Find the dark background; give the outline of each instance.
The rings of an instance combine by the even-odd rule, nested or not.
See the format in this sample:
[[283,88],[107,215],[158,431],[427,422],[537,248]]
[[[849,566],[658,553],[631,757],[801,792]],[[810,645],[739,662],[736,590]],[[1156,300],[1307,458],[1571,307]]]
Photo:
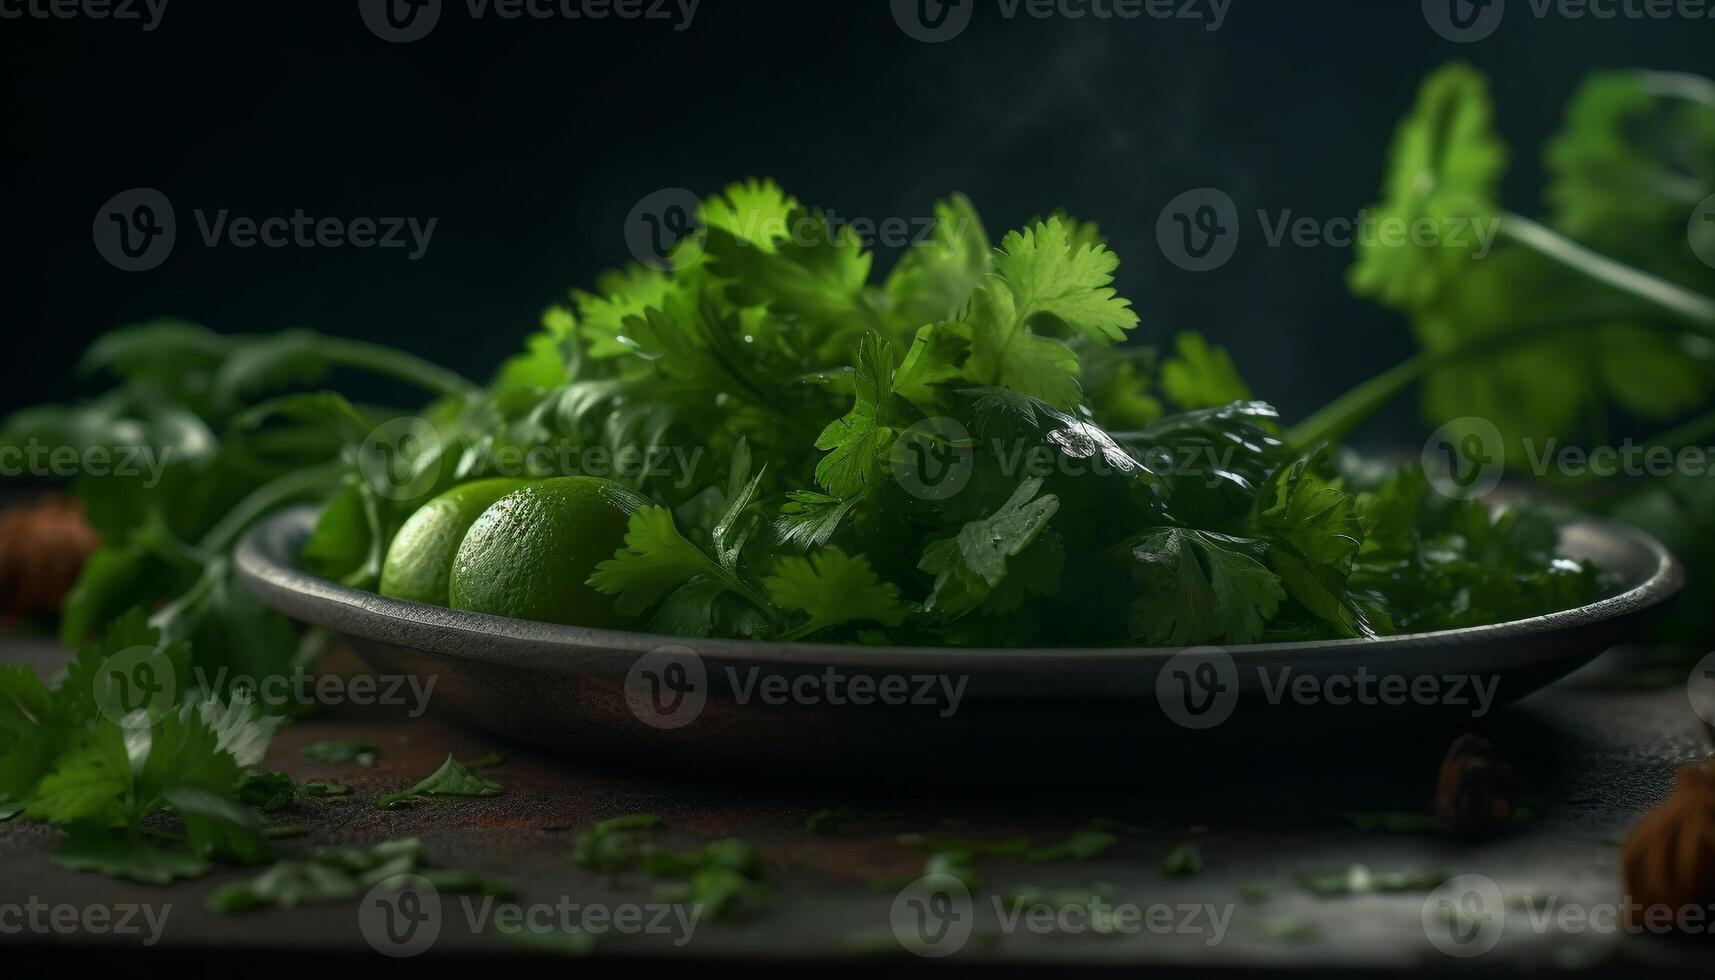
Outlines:
[[[1195,327],[1228,346],[1257,391],[1295,418],[1412,349],[1403,320],[1345,293],[1346,250],[1264,247],[1254,212],[1347,217],[1376,197],[1388,140],[1424,72],[1455,56],[1493,74],[1503,133],[1516,150],[1506,203],[1528,213],[1538,210],[1540,147],[1582,74],[1606,66],[1710,71],[1715,22],[1538,19],[1518,0],[1493,38],[1457,46],[1429,30],[1418,0],[1235,0],[1219,32],[1197,21],[1002,18],[998,0],[977,0],[971,28],[948,44],[919,44],[898,28],[885,0],[703,0],[688,31],[658,20],[473,20],[463,0],[450,0],[434,33],[412,44],[384,43],[363,25],[355,0],[279,3],[171,0],[157,30],[117,21],[0,19],[0,77],[4,84],[0,279],[13,361],[0,409],[75,396],[74,358],[102,330],[156,315],[178,315],[229,333],[304,327],[398,344],[478,378],[517,347],[547,302],[628,258],[623,223],[640,197],[669,186],[707,192],[744,175],[772,175],[802,199],[852,217],[915,217],[955,189],[973,197],[994,236],[1055,207],[1101,224],[1123,260],[1119,285],[1143,315],[1142,343]],[[236,215],[409,216],[439,219],[428,253],[414,263],[400,250],[203,247],[191,211],[226,208]],[[1203,185],[1226,189],[1246,219],[1237,256],[1221,270],[1199,275],[1175,269],[1155,245],[1155,218],[1173,196]],[[91,221],[109,197],[135,186],[161,189],[178,210],[178,248],[157,270],[125,274],[107,265],[92,244]],[[1412,408],[1401,404],[1392,425],[1408,428]]]

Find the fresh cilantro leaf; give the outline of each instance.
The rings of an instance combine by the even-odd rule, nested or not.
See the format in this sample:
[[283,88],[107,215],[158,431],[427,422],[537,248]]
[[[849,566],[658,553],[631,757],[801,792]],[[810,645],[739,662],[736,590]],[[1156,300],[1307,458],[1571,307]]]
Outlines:
[[[737,574],[703,552],[678,531],[671,512],[664,507],[653,506],[636,509],[630,517],[624,546],[613,558],[599,564],[587,583],[600,591],[616,596],[615,609],[623,615],[637,615],[657,605],[673,590],[678,590],[699,579],[718,584],[721,590],[701,589],[696,596],[680,596],[678,601],[708,606],[721,593],[730,592],[751,602],[757,609],[772,612],[768,602]],[[713,620],[712,607],[696,610],[695,616],[705,622]],[[677,610],[669,620],[683,623],[689,614]]]
[[127,750],[123,731],[112,722],[103,722],[81,735],[72,747],[56,760],[51,771],[42,777],[33,794],[25,803],[26,812],[30,817],[52,823],[91,822],[111,827],[127,823],[136,805],[131,757]]
[[964,373],[972,382],[1003,388],[1041,401],[1060,409],[1070,409],[1080,401],[1082,393],[1078,380],[1080,365],[1077,355],[1061,341],[1033,333],[1028,326],[1028,311],[1020,310],[1015,297],[1001,281],[992,276],[988,283],[974,291],[962,325],[971,337],[971,351]]
[[565,327],[570,319],[586,345],[582,351],[586,356],[597,359],[622,357],[637,352],[637,342],[628,337],[626,322],[643,315],[648,308],[662,304],[673,287],[673,279],[662,271],[634,264],[619,272],[610,272],[599,278],[596,292],[572,291],[571,298],[575,312],[563,309],[554,316],[557,326]]
[[1140,321],[1128,300],[1118,297],[1111,284],[1120,260],[1101,244],[1073,242],[1073,226],[1061,218],[1051,218],[1033,227],[1007,234],[994,257],[995,269],[1010,291],[1018,314],[1024,321],[1039,316],[1050,316],[1075,332],[1098,342],[1117,342]]
[[791,231],[789,223],[795,213],[802,213],[803,206],[771,179],[751,179],[731,184],[703,202],[699,217],[704,227],[721,229],[759,249],[772,252],[780,240],[788,237]]
[[600,821],[578,833],[573,844],[573,860],[580,866],[606,872],[613,872],[626,869],[654,851],[639,832],[656,827],[660,822],[659,816],[654,814],[635,814]]
[[1353,602],[1346,586],[1366,532],[1352,496],[1321,481],[1311,472],[1309,459],[1302,459],[1290,466],[1282,468],[1258,498],[1257,525],[1272,540],[1266,559],[1289,596],[1346,636],[1373,635],[1374,630],[1365,612]]
[[1201,872],[1203,863],[1200,846],[1194,843],[1185,843],[1174,848],[1163,860],[1162,873],[1170,877],[1180,877],[1193,876]]
[[878,484],[883,475],[883,462],[896,436],[895,417],[891,404],[893,397],[893,365],[891,348],[875,334],[866,334],[860,342],[854,370],[855,404],[845,416],[829,424],[816,439],[814,447],[827,453],[816,467],[816,481],[831,495],[842,498],[854,496]]
[[1133,549],[1134,575],[1141,589],[1132,604],[1129,623],[1132,638],[1153,646],[1187,646],[1220,641],[1231,644],[1256,642],[1286,595],[1277,576],[1258,558],[1266,549],[1260,542],[1180,528],[1169,528],[1148,534]]
[[1378,238],[1360,243],[1350,279],[1353,291],[1399,309],[1423,309],[1440,298],[1448,282],[1471,262],[1475,243],[1469,235],[1450,235],[1452,228],[1493,220],[1498,213],[1497,186],[1507,164],[1508,150],[1494,132],[1494,110],[1486,77],[1468,65],[1453,62],[1426,78],[1413,111],[1400,125],[1393,144],[1383,202],[1369,209],[1379,224],[1410,228],[1431,222],[1438,231],[1427,245],[1406,235],[1403,240]]
[[1200,334],[1182,331],[1175,340],[1177,356],[1164,361],[1161,368],[1161,389],[1173,403],[1185,410],[1212,408],[1251,400],[1250,389],[1239,376],[1228,353],[1221,347],[1209,344]]
[[[1564,127],[1547,143],[1544,158],[1550,181],[1543,195],[1551,207],[1548,223],[1577,240],[1622,260],[1672,272],[1670,278],[1681,279],[1680,270],[1695,271],[1683,247],[1688,208],[1715,190],[1715,87],[1708,78],[1674,73],[1626,70],[1594,72],[1582,82],[1566,110]],[[1690,232],[1715,236],[1715,225]]]
[[[283,772],[252,772],[245,777],[240,785],[238,798],[240,803],[267,813],[275,812],[291,804],[296,795],[298,787],[290,776]],[[309,784],[304,786],[307,793]]]
[[373,887],[401,875],[419,875],[441,893],[506,894],[505,886],[486,877],[458,870],[423,866],[423,846],[415,837],[381,842],[368,848],[317,848],[307,858],[279,861],[254,878],[221,886],[211,894],[207,904],[213,912],[236,913],[264,907],[292,908],[303,905],[349,900],[362,895]]
[[778,606],[785,610],[805,613],[808,619],[785,634],[790,638],[806,637],[850,622],[868,621],[896,627],[909,612],[896,586],[880,581],[863,555],[848,556],[836,547],[825,547],[806,557],[789,556],[778,559],[764,585]]
[[449,754],[438,770],[407,790],[378,797],[375,804],[378,809],[392,809],[404,803],[412,803],[435,797],[457,796],[462,797],[489,797],[499,795],[504,791],[501,784],[480,775]]
[[852,509],[864,499],[861,495],[843,499],[813,491],[790,491],[786,503],[781,506],[773,531],[782,545],[802,550],[822,546],[830,540]]
[[891,313],[909,328],[955,319],[968,302],[973,289],[980,285],[993,267],[988,235],[971,202],[961,194],[935,205],[935,227],[931,239],[913,243],[888,276],[883,291],[889,301]]
[[169,849],[153,843],[130,831],[117,832],[103,825],[82,823],[69,827],[66,840],[52,858],[54,865],[72,870],[94,872],[155,885],[165,885],[176,879],[198,878],[212,869],[211,863],[193,852]]
[[1008,501],[988,517],[966,523],[954,537],[931,543],[925,550],[918,567],[935,577],[935,587],[924,607],[951,621],[977,607],[998,587],[1008,574],[1008,559],[1018,556],[1037,538],[1060,507],[1058,498],[1051,494],[1038,496],[1043,482],[1041,477],[1022,480]]
[[272,858],[261,824],[251,809],[216,793],[188,786],[176,786],[162,792],[161,797],[179,816],[184,825],[187,847],[191,853],[209,857],[223,857],[250,864],[265,863]]
[[892,382],[893,392],[926,412],[942,407],[943,399],[936,387],[953,383],[962,377],[962,364],[969,352],[970,340],[954,323],[936,322],[918,328]]
[[725,917],[735,904],[741,901],[774,901],[774,889],[760,878],[760,859],[753,848],[739,839],[726,839],[709,843],[699,851],[685,852],[656,851],[645,858],[642,869],[653,877],[684,878],[685,882],[660,886],[656,891],[656,900],[700,905],[706,914],[717,920]]

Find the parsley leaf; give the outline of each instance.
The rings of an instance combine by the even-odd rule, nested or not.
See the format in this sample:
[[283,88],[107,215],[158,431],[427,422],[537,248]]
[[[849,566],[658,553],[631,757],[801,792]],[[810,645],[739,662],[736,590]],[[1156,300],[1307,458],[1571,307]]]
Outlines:
[[830,423],[815,440],[815,448],[827,453],[816,467],[816,481],[831,495],[842,498],[854,496],[874,486],[882,479],[883,462],[896,434],[893,424],[895,418],[890,403],[893,396],[893,364],[891,347],[872,332],[861,339],[854,370],[855,404],[845,416]]
[[1022,480],[1010,498],[990,516],[966,523],[954,537],[931,543],[924,551],[918,567],[935,577],[935,587],[925,605],[925,610],[939,613],[944,619],[953,620],[974,610],[999,586],[1008,574],[1008,559],[1022,554],[1045,528],[1059,508],[1059,499],[1050,493],[1038,496],[1044,480],[1035,477]]
[[1416,106],[1399,127],[1393,143],[1383,202],[1370,208],[1377,222],[1408,229],[1432,221],[1437,230],[1431,242],[1374,240],[1360,243],[1351,276],[1352,290],[1397,308],[1411,310],[1427,307],[1441,296],[1448,282],[1471,261],[1473,244],[1468,237],[1448,234],[1453,225],[1492,219],[1498,212],[1497,186],[1507,164],[1507,149],[1494,132],[1494,111],[1486,77],[1465,63],[1451,63],[1429,76],[1420,89]]
[[435,797],[490,797],[500,795],[503,791],[501,784],[480,775],[470,767],[458,762],[450,753],[437,771],[406,790],[380,796],[376,800],[377,809],[391,809],[403,804],[419,802]]
[[838,548],[825,547],[806,557],[788,556],[775,561],[772,574],[763,581],[769,593],[781,608],[806,614],[808,620],[786,632],[785,638],[806,637],[850,622],[869,621],[897,627],[909,612],[895,585],[879,581],[864,555],[848,556]]
[[1209,344],[1200,334],[1182,331],[1176,339],[1177,356],[1164,361],[1161,368],[1161,389],[1173,403],[1186,410],[1211,408],[1251,400],[1250,389],[1239,376],[1228,353],[1221,347]]
[[1136,562],[1133,572],[1140,590],[1131,607],[1129,625],[1131,637],[1152,646],[1188,646],[1216,642],[1239,644],[1258,641],[1286,594],[1277,575],[1258,559],[1267,548],[1260,542],[1182,528],[1170,528],[1148,534],[1130,551]]

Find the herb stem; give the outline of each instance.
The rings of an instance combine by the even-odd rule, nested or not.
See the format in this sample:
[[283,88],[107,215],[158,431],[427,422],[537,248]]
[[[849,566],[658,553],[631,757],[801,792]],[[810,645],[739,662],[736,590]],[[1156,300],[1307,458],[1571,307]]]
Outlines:
[[1611,325],[1616,321],[1610,316],[1591,316],[1586,318],[1543,322],[1480,337],[1442,351],[1420,353],[1365,381],[1336,398],[1287,431],[1287,442],[1303,450],[1320,443],[1340,441],[1383,406],[1414,384],[1437,371],[1480,357],[1492,355],[1511,349],[1562,337],[1570,332]]
[[1529,218],[1509,212],[1502,215],[1500,231],[1512,240],[1591,278],[1660,307],[1700,327],[1703,332],[1715,338],[1715,300],[1656,276],[1602,255]]
[[419,357],[381,345],[342,338],[319,336],[323,353],[330,362],[394,378],[446,397],[466,398],[479,393],[479,386],[458,374]]
[[317,467],[290,472],[259,487],[244,498],[230,511],[202,538],[197,547],[202,553],[212,555],[225,550],[250,524],[283,505],[296,499],[329,489],[346,473],[347,465],[337,462]]

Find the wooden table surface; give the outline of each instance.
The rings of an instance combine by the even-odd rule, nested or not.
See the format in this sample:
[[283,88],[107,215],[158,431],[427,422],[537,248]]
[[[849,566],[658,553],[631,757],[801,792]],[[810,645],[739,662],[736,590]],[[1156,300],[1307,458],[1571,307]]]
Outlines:
[[[570,848],[577,830],[599,819],[640,812],[660,814],[659,840],[679,847],[738,836],[758,847],[778,901],[747,907],[732,920],[599,939],[588,965],[739,958],[754,966],[813,963],[820,970],[921,967],[936,963],[1182,967],[1215,972],[1267,967],[1383,969],[1416,966],[1447,973],[1527,967],[1580,969],[1632,963],[1707,976],[1708,945],[1583,925],[1566,911],[1595,917],[1620,899],[1617,840],[1670,789],[1675,768],[1707,757],[1709,746],[1687,699],[1684,669],[1643,670],[1617,653],[1486,721],[1481,728],[1518,771],[1542,812],[1500,838],[1470,844],[1431,834],[1359,830],[1339,812],[1427,811],[1447,735],[1392,731],[1342,751],[1271,758],[1266,744],[1245,761],[1206,759],[1193,778],[1153,775],[1147,760],[1171,746],[1112,745],[1113,779],[1089,788],[978,793],[941,787],[784,782],[731,785],[639,774],[510,747],[435,720],[374,711],[327,712],[282,729],[264,765],[302,779],[334,778],[352,788],[350,797],[300,800],[269,818],[308,832],[277,844],[287,856],[324,844],[363,845],[405,836],[420,837],[435,864],[481,871],[507,881],[520,908],[654,909],[653,884],[641,874],[605,875],[574,865]],[[254,873],[225,867],[201,879],[157,887],[56,868],[49,859],[56,831],[16,819],[0,826],[0,943],[14,948],[7,960],[121,957],[126,964],[247,951],[282,958],[380,959],[365,936],[356,901],[220,915],[204,907],[211,890]],[[1094,817],[1131,824],[1118,844],[1093,859],[1050,862],[983,859],[984,886],[972,896],[973,937],[943,962],[905,953],[894,928],[900,883],[922,874],[925,853],[901,834],[988,839],[1025,835],[1041,845],[1064,839]],[[1424,891],[1330,897],[1303,888],[1300,878],[1357,865],[1373,871],[1484,875],[1506,896],[1497,943],[1480,957],[1449,957],[1429,941],[1437,920]],[[1040,932],[1007,923],[994,898],[1030,886],[1068,888],[1108,882],[1116,903],[1174,910],[1128,934],[1092,935],[1073,924]],[[140,937],[6,928],[5,905],[148,907],[165,918],[149,953]],[[504,760],[487,773],[506,787],[498,798],[452,799],[387,812],[374,807],[376,795],[405,788],[435,769],[449,752],[463,760],[498,752]],[[541,956],[493,926],[494,905],[448,895],[428,958]],[[380,748],[374,768],[312,761],[302,751],[312,741],[363,738]],[[64,652],[39,638],[0,641],[0,660],[54,668]],[[1204,859],[1199,874],[1171,877],[1163,873],[1164,856],[1191,841]],[[827,835],[806,829],[808,816],[831,807],[852,807],[861,814]]]

